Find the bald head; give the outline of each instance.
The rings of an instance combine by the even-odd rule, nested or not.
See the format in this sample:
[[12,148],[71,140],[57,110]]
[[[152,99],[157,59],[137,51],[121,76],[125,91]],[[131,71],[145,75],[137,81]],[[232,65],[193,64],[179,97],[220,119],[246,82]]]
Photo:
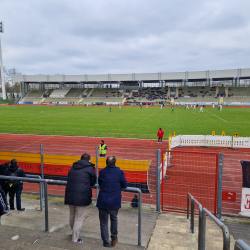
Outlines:
[[116,160],[115,156],[109,156],[108,158],[107,156],[106,164],[109,165],[115,165],[116,161]]

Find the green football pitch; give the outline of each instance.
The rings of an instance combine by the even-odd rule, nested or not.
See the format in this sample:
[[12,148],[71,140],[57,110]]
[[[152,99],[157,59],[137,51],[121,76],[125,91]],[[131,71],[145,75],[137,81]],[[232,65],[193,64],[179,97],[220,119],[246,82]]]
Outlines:
[[80,136],[101,137],[132,138],[155,139],[157,132],[160,127],[164,130],[167,137],[169,133],[173,133],[185,135],[211,135],[213,130],[217,135],[221,135],[223,130],[228,135],[232,136],[237,132],[239,136],[250,137],[250,108],[237,108],[223,107],[223,111],[218,111],[217,108],[213,109],[205,106],[203,114],[199,112],[199,108],[186,110],[182,106],[180,110],[177,106],[172,113],[170,107],[165,107],[162,109],[159,107],[139,108],[141,107],[122,107],[121,110],[117,107],[112,107],[111,113],[108,107],[60,106],[0,106],[0,133],[25,134],[54,135]]

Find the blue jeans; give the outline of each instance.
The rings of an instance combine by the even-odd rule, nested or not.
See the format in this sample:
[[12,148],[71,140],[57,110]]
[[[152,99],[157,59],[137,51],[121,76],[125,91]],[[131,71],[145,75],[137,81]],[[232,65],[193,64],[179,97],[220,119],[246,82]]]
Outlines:
[[108,224],[108,215],[110,215],[111,225],[110,227],[111,231],[111,238],[112,242],[115,242],[117,238],[118,232],[118,221],[117,217],[118,213],[118,209],[100,209],[99,207],[99,217],[100,223],[101,235],[103,242],[103,246],[106,247],[110,247],[109,235]]
[[14,197],[16,193],[16,204],[17,210],[21,210],[21,196],[22,190],[17,190],[19,191],[15,190],[17,191],[9,191],[9,197],[10,209],[14,209]]

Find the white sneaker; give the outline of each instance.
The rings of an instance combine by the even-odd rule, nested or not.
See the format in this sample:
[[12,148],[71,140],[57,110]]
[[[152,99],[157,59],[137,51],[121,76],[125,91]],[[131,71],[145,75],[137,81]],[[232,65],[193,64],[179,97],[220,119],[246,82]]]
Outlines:
[[159,143],[158,141],[157,143]]

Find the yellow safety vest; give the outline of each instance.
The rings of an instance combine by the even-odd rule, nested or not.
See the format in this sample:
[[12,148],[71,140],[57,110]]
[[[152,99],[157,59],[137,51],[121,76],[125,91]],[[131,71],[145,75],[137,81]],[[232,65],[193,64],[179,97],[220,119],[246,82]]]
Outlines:
[[106,144],[101,145],[100,143],[99,148],[99,154],[106,154],[106,149],[105,151]]

